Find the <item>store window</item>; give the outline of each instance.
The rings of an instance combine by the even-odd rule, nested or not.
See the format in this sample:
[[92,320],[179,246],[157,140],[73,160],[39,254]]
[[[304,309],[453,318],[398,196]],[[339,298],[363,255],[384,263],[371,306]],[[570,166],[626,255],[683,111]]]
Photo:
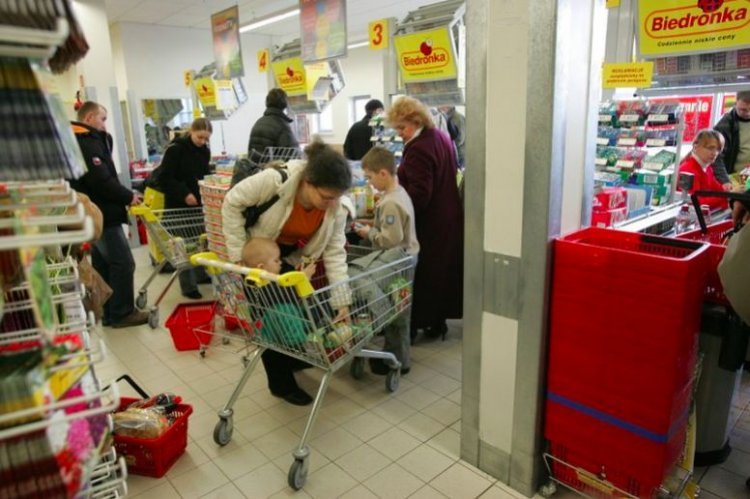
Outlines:
[[350,127],[357,121],[361,120],[366,113],[365,108],[366,103],[371,99],[371,95],[362,95],[358,96],[351,97],[350,103],[349,126]]
[[319,113],[309,115],[310,119],[310,127],[312,132],[318,134],[333,134],[333,118],[332,107],[331,105],[327,105],[324,110]]

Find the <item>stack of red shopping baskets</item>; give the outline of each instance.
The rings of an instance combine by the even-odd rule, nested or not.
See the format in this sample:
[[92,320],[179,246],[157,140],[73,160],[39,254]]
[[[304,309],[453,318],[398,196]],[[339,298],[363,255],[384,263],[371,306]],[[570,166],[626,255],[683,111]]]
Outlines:
[[699,242],[677,240],[605,229],[589,228],[555,241],[551,309],[549,359],[545,430],[553,459],[552,472],[556,479],[579,490],[602,491],[594,482],[608,483],[636,497],[647,497],[656,489],[679,458],[683,447],[691,394],[706,270],[707,246]]

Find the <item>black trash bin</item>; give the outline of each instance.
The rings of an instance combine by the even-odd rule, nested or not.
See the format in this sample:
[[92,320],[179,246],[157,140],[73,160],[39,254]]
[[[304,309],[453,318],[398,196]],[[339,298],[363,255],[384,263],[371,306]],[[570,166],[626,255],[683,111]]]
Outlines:
[[745,354],[748,344],[748,334],[750,330],[730,308],[724,306],[706,303],[703,307],[699,340],[699,347],[703,357],[702,369],[696,392],[696,443],[695,466],[708,466],[724,462],[731,451],[729,440],[732,401],[740,381]]

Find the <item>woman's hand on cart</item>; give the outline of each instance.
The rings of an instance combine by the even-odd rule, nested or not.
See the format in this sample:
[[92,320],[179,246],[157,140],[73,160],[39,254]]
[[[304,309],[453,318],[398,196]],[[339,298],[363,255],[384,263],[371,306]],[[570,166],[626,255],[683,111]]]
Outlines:
[[194,194],[191,193],[186,196],[184,200],[187,205],[190,206],[198,206],[198,201]]
[[133,206],[140,204],[142,201],[142,195],[141,193],[137,191],[133,191],[133,196],[130,205]]

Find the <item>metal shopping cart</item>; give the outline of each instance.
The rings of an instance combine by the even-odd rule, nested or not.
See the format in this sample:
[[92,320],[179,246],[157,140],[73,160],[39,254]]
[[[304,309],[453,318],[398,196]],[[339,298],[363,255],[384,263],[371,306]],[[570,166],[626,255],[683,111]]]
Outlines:
[[[381,358],[393,367],[386,377],[386,389],[393,393],[399,388],[400,364],[392,353],[364,349],[375,333],[395,320],[407,320],[412,301],[412,288],[415,260],[408,256],[374,268],[343,282],[329,284],[322,278],[310,281],[303,272],[291,272],[278,276],[259,269],[253,269],[222,262],[212,252],[191,256],[192,264],[205,266],[214,279],[219,299],[237,318],[249,348],[244,355],[245,370],[224,408],[218,412],[219,420],[214,430],[214,442],[223,446],[231,440],[233,429],[233,407],[264,351],[270,349],[303,361],[325,371],[299,444],[293,453],[293,462],[288,473],[288,484],[295,490],[302,489],[307,477],[309,452],[307,442],[332,376],[340,368],[354,358],[352,375],[362,377],[364,365],[363,358]],[[335,310],[341,303],[349,303],[349,321],[334,323]]]
[[174,270],[168,282],[159,295],[157,299],[149,309],[149,324],[152,329],[158,327],[159,321],[158,307],[167,292],[180,272],[192,268],[189,257],[205,249],[205,224],[203,211],[201,207],[173,209],[153,209],[143,205],[130,208],[131,213],[143,221],[149,236],[149,241],[156,245],[164,257],[138,291],[136,306],[142,310],[148,309],[148,288],[153,280],[167,263],[171,264]]

